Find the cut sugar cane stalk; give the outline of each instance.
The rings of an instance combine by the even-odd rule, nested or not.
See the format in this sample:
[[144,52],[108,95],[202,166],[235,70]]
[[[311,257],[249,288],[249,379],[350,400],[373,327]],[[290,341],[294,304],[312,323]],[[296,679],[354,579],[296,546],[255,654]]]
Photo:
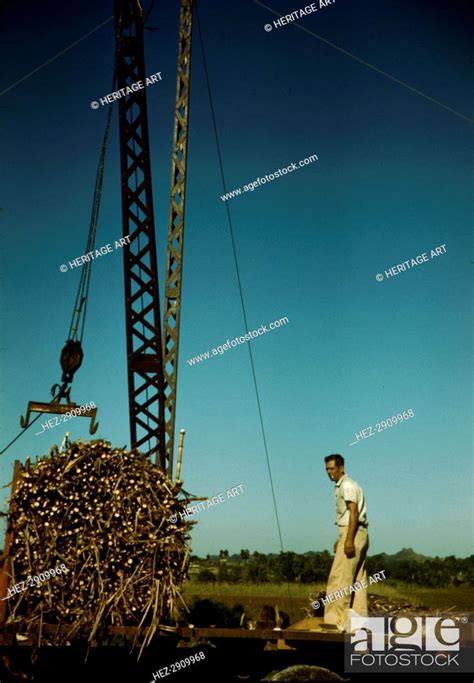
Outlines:
[[181,471],[182,461],[183,449],[185,432],[184,428],[180,430],[178,445],[178,456],[176,474],[176,482],[181,482],[180,475],[181,477]]
[[[138,639],[148,644],[161,625],[174,623],[177,613],[176,607],[181,602],[180,587],[186,578],[189,559],[189,531],[193,524],[180,515],[192,498],[177,499],[183,493],[180,483],[173,484],[157,466],[139,452],[113,448],[107,441],[73,442],[63,453],[54,448],[50,455],[20,468],[18,484],[12,497],[7,526],[15,532],[5,563],[12,584],[64,564],[67,570],[34,584],[7,600],[7,624],[14,625],[16,631],[61,645],[75,637],[93,641],[106,636],[108,626],[135,626]],[[42,622],[58,626],[55,636],[41,634]]]

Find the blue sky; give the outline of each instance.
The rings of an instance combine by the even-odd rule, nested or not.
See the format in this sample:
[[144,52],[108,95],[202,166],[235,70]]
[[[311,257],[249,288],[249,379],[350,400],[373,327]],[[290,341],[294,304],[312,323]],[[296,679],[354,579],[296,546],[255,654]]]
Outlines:
[[[472,123],[399,85],[292,25],[266,33],[262,27],[275,17],[253,2],[224,3],[201,0],[200,12],[228,191],[315,153],[319,162],[229,201],[250,329],[288,315],[289,324],[256,340],[252,345],[285,550],[330,550],[335,539],[333,491],[324,469],[323,456],[337,451],[346,457],[346,470],[365,488],[373,552],[395,552],[404,546],[429,555],[469,555],[472,551],[471,333],[470,322]],[[3,447],[18,431],[28,400],[48,400],[50,386],[59,380],[59,354],[67,336],[79,271],[59,272],[59,265],[84,253],[93,189],[107,107],[91,110],[90,102],[110,93],[114,39],[112,21],[0,98],[2,165],[2,327],[0,361]],[[244,494],[201,513],[192,537],[197,555],[244,548],[272,553],[280,550],[248,354],[245,344],[191,368],[186,360],[246,331],[243,322],[199,41],[194,37],[177,428],[186,428],[183,474],[187,491],[210,496],[242,483]],[[468,39],[472,18],[464,1],[403,3],[398,0],[340,1],[300,21],[303,26],[472,119],[469,76],[472,65]],[[117,251],[94,262],[82,367],[75,377],[72,396],[78,403],[96,402],[101,436],[118,446],[129,444],[122,259]],[[112,15],[112,2],[84,3],[76,10],[54,0],[41,4],[5,5],[1,30],[2,91]],[[164,275],[177,43],[177,8],[157,3],[148,22],[160,30],[146,33],[147,74],[161,71],[163,81],[147,89],[159,265]],[[97,242],[99,247],[121,237],[118,125],[114,111]],[[10,481],[13,460],[44,453],[64,436],[61,427],[37,437],[34,426],[0,458],[0,486]],[[411,407],[416,416],[350,448],[355,432]],[[446,254],[378,283],[374,275],[445,243]],[[68,422],[72,437],[88,438],[86,420]],[[298,4],[268,1],[282,15],[299,8]]]

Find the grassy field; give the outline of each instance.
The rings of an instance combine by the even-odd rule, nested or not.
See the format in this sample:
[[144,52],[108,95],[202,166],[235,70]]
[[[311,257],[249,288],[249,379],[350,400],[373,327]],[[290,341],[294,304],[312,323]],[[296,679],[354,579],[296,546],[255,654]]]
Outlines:
[[[202,583],[190,580],[185,584],[183,596],[188,605],[192,602],[192,598],[209,599],[221,602],[230,607],[238,603],[244,606],[247,618],[256,618],[264,604],[271,603],[289,614],[291,623],[302,619],[310,602],[310,593],[315,599],[320,590],[325,590],[325,584],[276,584],[266,583],[258,584],[244,583],[240,584],[216,583]],[[398,601],[405,602],[435,610],[445,610],[451,608],[451,612],[466,611],[474,612],[474,588],[462,587],[437,589],[420,587],[398,582],[373,584],[368,593]]]

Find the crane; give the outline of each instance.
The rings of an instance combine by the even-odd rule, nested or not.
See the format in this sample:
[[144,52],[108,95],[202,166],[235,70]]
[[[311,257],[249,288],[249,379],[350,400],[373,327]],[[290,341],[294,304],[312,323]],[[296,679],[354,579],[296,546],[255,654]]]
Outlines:
[[[146,90],[129,90],[130,94],[118,100],[123,236],[129,239],[123,250],[124,270],[127,359],[131,446],[156,459],[155,463],[172,479],[180,321],[189,107],[193,0],[180,0],[177,83],[174,125],[170,198],[168,227],[163,334],[161,328],[157,261],[149,144]],[[60,357],[62,372],[61,384],[54,384],[51,390],[53,398],[50,403],[29,401],[26,416],[19,420],[23,430],[28,427],[31,412],[48,413],[64,414],[76,406],[70,398],[72,380],[83,361],[82,341],[91,274],[91,262],[87,262],[82,270],[67,340]],[[113,82],[119,89],[146,78],[143,33],[143,12],[139,0],[115,0],[116,55]],[[87,245],[87,251],[93,248],[99,213],[106,149],[110,128],[111,108],[108,115],[99,159]],[[180,481],[180,473],[184,433],[181,429],[179,441],[176,479]],[[95,406],[83,414],[91,419],[90,434],[97,432]],[[0,594],[6,593],[8,564],[0,574]],[[12,486],[12,493],[18,483],[19,470],[16,462]],[[13,540],[11,529],[5,540],[5,554]],[[0,604],[0,624],[5,620],[5,606]]]
[[[128,244],[123,248],[124,271],[127,366],[131,446],[154,458],[156,463],[171,479],[173,470],[182,276],[191,61],[193,0],[180,0],[176,102],[175,107],[167,246],[163,332],[161,325],[157,258],[152,190],[146,89],[129,88],[118,104],[121,177],[122,230]],[[28,403],[26,417],[19,418],[22,428],[27,429],[31,412],[64,414],[77,406],[70,399],[71,383],[83,360],[82,340],[92,264],[87,261],[82,270],[67,341],[61,353],[62,381],[51,388],[52,402],[46,403],[32,401]],[[116,51],[113,84],[119,90],[146,79],[143,36],[144,14],[139,0],[115,0]],[[107,120],[96,179],[93,205],[86,251],[93,249],[100,205],[106,148],[110,129],[111,108]],[[84,417],[91,417],[90,434],[97,432],[96,407],[84,411]],[[185,431],[181,429],[177,475],[178,479]]]
[[[129,235],[130,245],[123,251],[124,265],[127,358],[131,445],[155,457],[155,462],[171,476],[173,460],[181,299],[187,148],[189,109],[192,25],[192,0],[180,0],[180,11],[178,60],[167,249],[164,322],[161,332],[158,277],[149,145],[146,89],[137,89],[119,100],[119,122],[122,196],[122,227],[124,237]],[[138,0],[115,0],[115,18],[117,49],[117,86],[119,90],[140,80],[145,83],[143,27],[143,11]]]

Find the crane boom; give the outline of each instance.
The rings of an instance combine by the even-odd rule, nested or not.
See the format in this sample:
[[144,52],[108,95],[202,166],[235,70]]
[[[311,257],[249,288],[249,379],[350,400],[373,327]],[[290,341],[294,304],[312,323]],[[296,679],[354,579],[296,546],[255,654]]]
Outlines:
[[193,0],[181,0],[178,49],[177,81],[171,177],[170,206],[168,225],[168,241],[165,290],[164,336],[165,407],[166,452],[168,463],[168,476],[172,477],[175,427],[175,420],[181,300],[186,178],[187,148],[189,111],[191,59],[192,22]]
[[[129,246],[124,248],[124,272],[129,401],[131,446],[151,455],[162,469],[166,471],[166,460],[164,430],[164,390],[163,359],[156,247],[150,161],[146,88],[130,90],[130,94],[118,100],[119,115],[123,236],[129,236]],[[139,81],[145,82],[146,77],[144,61],[143,26],[142,10],[138,0],[115,0],[115,19],[117,46],[117,78],[119,90]]]

